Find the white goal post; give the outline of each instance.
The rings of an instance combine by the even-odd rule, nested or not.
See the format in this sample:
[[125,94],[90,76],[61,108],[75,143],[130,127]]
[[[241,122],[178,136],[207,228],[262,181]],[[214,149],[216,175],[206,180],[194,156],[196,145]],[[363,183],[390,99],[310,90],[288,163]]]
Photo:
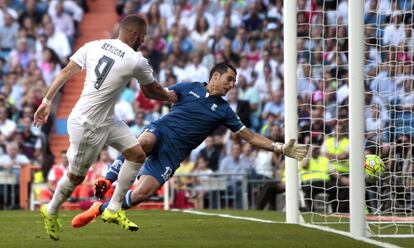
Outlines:
[[[304,133],[310,137],[305,141],[323,157],[329,160],[328,180],[322,179],[316,184],[311,180],[303,178],[303,166],[290,159],[286,159],[286,223],[298,223],[302,220],[309,224],[330,226],[335,224],[348,226],[351,237],[362,238],[366,236],[387,237],[414,237],[414,151],[413,147],[414,133],[414,90],[413,77],[414,45],[413,2],[408,0],[389,1],[385,0],[320,0],[314,1],[284,0],[284,67],[285,139],[295,138],[302,139]],[[383,171],[369,179],[364,168],[366,153],[380,156],[385,164]],[[336,152],[327,150],[328,145],[335,146]],[[304,109],[308,109],[309,115],[303,115]],[[375,123],[367,124],[371,116]],[[346,165],[348,171],[338,171]]]

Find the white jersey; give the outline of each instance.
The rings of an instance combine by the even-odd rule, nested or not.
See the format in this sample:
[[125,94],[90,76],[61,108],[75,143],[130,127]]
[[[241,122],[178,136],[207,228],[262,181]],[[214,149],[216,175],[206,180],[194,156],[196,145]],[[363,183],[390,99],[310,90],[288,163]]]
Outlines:
[[153,72],[151,67],[141,53],[135,51],[129,46],[118,39],[107,39],[94,41],[87,43],[76,52],[70,59],[87,71],[82,92],[80,98],[71,112],[70,117],[78,120],[82,123],[86,122],[92,126],[99,127],[110,124],[114,116],[114,106],[123,90],[132,78],[136,78],[140,84],[145,85],[154,82]]

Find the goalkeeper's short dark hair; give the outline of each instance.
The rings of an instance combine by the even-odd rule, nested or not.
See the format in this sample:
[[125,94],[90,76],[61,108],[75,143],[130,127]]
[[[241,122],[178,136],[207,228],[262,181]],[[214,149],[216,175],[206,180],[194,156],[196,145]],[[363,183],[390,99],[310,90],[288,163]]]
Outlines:
[[210,81],[214,73],[215,72],[220,72],[218,73],[223,74],[227,72],[229,68],[237,74],[237,71],[235,67],[229,63],[227,62],[223,62],[221,63],[215,64],[211,70],[210,71],[209,79]]

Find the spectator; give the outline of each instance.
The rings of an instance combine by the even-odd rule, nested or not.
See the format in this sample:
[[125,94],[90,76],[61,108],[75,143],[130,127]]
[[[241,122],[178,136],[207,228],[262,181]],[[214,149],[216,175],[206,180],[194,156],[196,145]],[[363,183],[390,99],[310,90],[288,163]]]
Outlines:
[[246,162],[248,170],[247,173],[250,175],[254,174],[256,159],[256,154],[253,147],[250,143],[246,142],[242,144],[242,154],[240,155],[240,159]]
[[20,184],[19,184],[21,168],[27,165],[31,162],[30,161],[27,157],[19,152],[18,144],[11,142],[6,144],[6,150],[8,152],[4,155],[0,157],[0,168],[6,170],[14,175],[17,183],[13,186],[15,195],[14,194],[14,199],[11,199],[11,203],[14,204],[9,207],[14,208],[18,208],[19,196],[19,192]]
[[[310,151],[311,156],[303,161],[301,165],[301,179],[302,189],[305,195],[305,202],[307,211],[315,211],[315,207],[314,200],[316,195],[320,193],[326,193],[326,190],[330,188],[329,184],[330,180],[329,171],[330,173],[329,164],[329,159],[326,157],[320,154],[320,150],[318,146],[314,146]],[[337,196],[333,194],[329,194],[329,201],[334,201]]]
[[322,154],[326,154],[329,160],[333,160],[333,166],[335,170],[336,174],[335,173],[331,180],[334,187],[332,190],[334,195],[338,195],[332,205],[334,213],[335,212],[349,213],[349,140],[347,136],[348,132],[347,127],[347,123],[344,121],[339,121],[336,127],[336,131],[334,135],[326,138],[322,146],[321,150]]
[[298,94],[302,95],[307,94],[309,94],[314,91],[316,87],[314,81],[312,80],[311,69],[311,65],[309,64],[303,64],[302,67],[298,67],[298,73],[297,88]]
[[[232,145],[231,154],[223,158],[220,164],[218,172],[221,173],[229,173],[233,174],[240,173],[245,173],[247,174],[249,170],[248,165],[245,161],[240,159],[241,151],[241,147],[239,143],[233,143]],[[242,209],[242,187],[241,189],[243,177],[244,176],[238,175],[236,176],[228,176],[228,185],[227,187],[229,194],[234,194],[235,198],[235,208]]]
[[249,85],[246,80],[244,76],[239,76],[238,82],[239,86],[239,92],[238,90],[239,99],[247,101],[249,103],[251,112],[250,117],[251,128],[252,128],[257,131],[261,130],[260,129],[261,123],[261,104],[259,92],[257,88],[254,84]]
[[137,112],[135,115],[135,121],[131,127],[130,128],[131,132],[137,135],[141,133],[149,123],[145,121],[145,114],[142,112]]
[[258,10],[257,5],[253,4],[250,4],[248,8],[248,14],[246,14],[243,18],[243,24],[247,31],[253,33],[251,34],[255,34],[255,32],[257,32],[262,29],[263,21],[263,15],[258,12]]
[[18,34],[19,26],[8,12],[7,11],[4,15],[4,26],[1,27],[0,32],[0,46],[1,52],[6,54],[16,48],[16,42]]
[[0,142],[3,144],[7,141],[11,139],[17,130],[17,126],[15,122],[8,118],[8,112],[5,106],[0,106]]
[[[66,155],[66,151],[62,151],[61,154],[60,163],[53,165],[48,174],[47,179],[47,189],[42,190],[39,197],[42,202],[46,202],[50,201],[58,183],[61,177],[67,172],[69,163]],[[92,186],[94,181],[91,177],[91,170],[89,170],[86,177],[85,181],[80,185],[76,187],[70,198],[70,202],[76,202],[80,200],[85,200],[92,196]]]
[[[31,125],[32,127],[32,118],[30,117],[24,117],[21,121],[20,123],[19,132],[17,136],[19,143],[20,149],[23,155],[25,155],[28,159],[32,160],[36,160],[37,159],[41,156],[43,144],[41,139],[39,136],[32,132]],[[32,111],[31,114],[33,114]]]
[[31,18],[29,19],[33,20],[36,25],[41,23],[44,12],[42,9],[42,4],[44,3],[39,2],[36,0],[28,0],[24,2],[23,10],[18,19],[20,25],[23,25],[23,23],[26,18]]
[[172,205],[175,208],[183,209],[190,208],[194,207],[193,201],[190,200],[190,198],[194,198],[192,185],[193,187],[194,177],[187,177],[184,175],[190,174],[194,170],[195,164],[187,157],[180,165],[180,167],[176,170],[175,175],[179,175],[175,179],[174,184],[175,182],[175,193],[174,191],[175,196]]
[[43,202],[48,202],[50,201],[55,190],[58,182],[62,176],[66,173],[69,164],[66,155],[66,151],[62,151],[60,154],[60,160],[61,162],[52,166],[47,175],[47,189],[42,190],[39,195],[40,201]]
[[205,82],[208,78],[209,74],[208,70],[205,66],[201,64],[202,57],[202,53],[198,52],[196,52],[191,55],[191,63],[188,64],[185,69],[186,74],[189,82],[192,81]]
[[[149,64],[153,67],[154,72],[158,73],[160,68],[160,63],[161,65],[164,54],[163,51],[160,51],[161,48],[156,48],[156,46],[155,42],[161,42],[159,37],[158,36],[158,40],[152,39],[147,40],[146,45],[146,46],[141,48],[141,51],[146,58],[147,56]],[[163,44],[158,44],[159,46],[163,46]],[[149,54],[144,54],[144,52],[146,52]]]
[[233,89],[230,89],[227,95],[227,100],[230,106],[233,110],[237,114],[244,125],[249,128],[251,127],[250,116],[251,116],[251,112],[249,102],[244,100],[240,100],[238,96],[238,90],[235,88],[231,88]]
[[[76,1],[68,0],[63,0],[63,5],[64,10],[66,13],[70,13],[75,25],[75,30],[79,29],[78,28],[79,23],[83,20],[84,10],[80,7]],[[56,10],[57,12],[56,6],[58,3],[62,1],[62,0],[52,0],[49,5],[48,10],[48,15],[51,16],[56,16]]]
[[210,28],[209,24],[204,16],[200,16],[196,19],[195,26],[192,30],[190,36],[194,45],[195,49],[198,50],[200,49],[200,44],[206,43],[212,34],[212,28]]
[[147,27],[147,32],[151,34],[152,32],[153,34],[155,29],[159,28],[162,34],[166,33],[166,22],[165,18],[161,15],[160,8],[160,4],[157,2],[155,2],[151,4],[149,9],[146,13]]
[[279,90],[275,90],[277,91],[274,91],[271,99],[272,101],[266,103],[266,105],[264,106],[262,118],[265,119],[267,119],[268,114],[271,113],[276,116],[278,116],[278,118],[282,120],[284,117],[284,105],[282,92]]
[[238,74],[237,75],[237,81],[239,82],[241,76],[243,76],[246,81],[249,85],[253,84],[254,80],[253,75],[253,69],[251,66],[250,67],[247,59],[245,56],[241,56],[240,59],[239,67],[237,69]]
[[43,50],[42,57],[42,58],[39,64],[39,68],[41,69],[43,78],[44,79],[47,86],[50,86],[53,80],[61,69],[59,58],[58,56],[53,49],[47,47]]
[[224,60],[232,64],[237,66],[238,65],[240,60],[240,56],[232,50],[232,41],[228,39],[225,39],[224,44],[224,48],[222,54],[224,58]]
[[396,13],[391,14],[391,19],[389,24],[385,26],[382,44],[385,45],[397,46],[402,42],[404,42],[405,36],[404,24],[402,21],[402,17]]
[[208,162],[208,168],[212,170],[213,171],[217,171],[219,167],[219,160],[221,156],[222,151],[222,147],[216,144],[215,145],[214,137],[212,136],[208,136],[204,142],[205,144],[205,148],[201,150],[200,149],[199,157],[204,157]]
[[100,153],[96,162],[92,166],[94,172],[97,178],[98,177],[105,177],[105,176],[111,165],[113,161],[110,156],[107,147],[104,147]]
[[193,173],[198,176],[195,176],[194,186],[195,196],[194,207],[197,209],[204,209],[205,204],[204,204],[207,192],[204,190],[202,185],[203,181],[206,181],[211,177],[208,175],[213,173],[213,171],[208,167],[209,160],[203,156],[199,156],[197,159]]
[[62,64],[66,64],[68,60],[68,58],[72,51],[70,45],[69,41],[66,35],[62,32],[58,30],[56,30],[54,24],[51,22],[45,25],[45,32],[48,38],[47,41],[47,46],[54,50],[58,56]]
[[365,126],[366,138],[370,140],[375,141],[378,143],[382,140],[381,137],[381,130],[383,130],[384,129],[386,125],[388,120],[388,116],[384,117],[387,119],[381,119],[381,112],[380,105],[376,104],[372,106],[371,116],[365,120]]
[[400,105],[401,110],[412,111],[414,110],[414,87],[412,78],[407,78],[402,81],[403,88],[403,92],[397,96],[397,101]]
[[255,36],[248,38],[247,45],[243,52],[243,54],[247,59],[248,60],[250,65],[253,66],[260,60],[261,56],[261,51],[258,46],[257,41],[257,37],[253,37]]
[[30,60],[35,56],[28,49],[27,44],[27,40],[24,38],[19,38],[17,41],[17,47],[16,49],[11,51],[9,57],[9,66],[12,70],[19,66],[20,66],[24,69],[28,69],[29,64]]
[[119,99],[117,103],[115,105],[115,112],[118,117],[123,121],[128,124],[130,124],[134,119],[134,112],[133,107],[130,103],[130,102],[120,99]]
[[221,27],[215,27],[214,31],[214,35],[210,38],[208,42],[208,46],[213,54],[221,53],[224,50],[225,44],[224,44],[226,39],[224,36],[223,32]]
[[247,48],[248,34],[245,28],[241,27],[240,26],[237,30],[235,38],[232,43],[232,49],[235,53],[242,54]]
[[6,14],[9,14],[12,18],[17,19],[18,15],[18,13],[13,8],[9,8],[7,4],[8,1],[4,0],[0,0],[0,26],[2,29],[5,23],[5,18]]
[[75,32],[74,21],[72,17],[64,12],[64,3],[61,1],[57,1],[55,5],[55,11],[49,14],[55,26],[56,30],[57,30],[64,33],[68,38],[71,44],[73,44],[73,40]]

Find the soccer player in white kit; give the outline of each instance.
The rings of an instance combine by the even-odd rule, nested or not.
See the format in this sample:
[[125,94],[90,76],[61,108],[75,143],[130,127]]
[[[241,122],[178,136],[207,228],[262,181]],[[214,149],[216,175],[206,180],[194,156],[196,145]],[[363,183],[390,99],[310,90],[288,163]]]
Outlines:
[[[118,205],[131,185],[130,175],[135,176],[146,157],[145,153],[134,135],[130,131],[127,125],[114,114],[114,106],[122,91],[131,78],[136,78],[140,84],[145,96],[154,99],[175,102],[177,98],[175,92],[164,89],[154,78],[152,69],[145,58],[137,50],[143,41],[147,31],[145,19],[134,15],[129,15],[120,23],[118,39],[110,39],[98,40],[87,43],[74,54],[67,65],[55,78],[34,116],[34,125],[39,126],[47,122],[51,107],[51,103],[55,95],[68,79],[83,69],[86,69],[86,77],[80,98],[73,109],[68,118],[68,129],[70,144],[67,154],[69,165],[68,173],[59,181],[57,188],[50,203],[41,207],[41,214],[44,220],[47,234],[54,240],[58,240],[60,236],[61,221],[58,217],[58,211],[63,202],[69,197],[77,185],[82,183],[90,165],[94,162],[104,145],[109,145],[115,148],[124,155],[126,159],[120,172],[118,186],[113,195],[118,198],[107,207],[113,214],[108,218],[108,222],[121,222],[127,225],[132,225]],[[134,226],[129,226],[132,231]]]

